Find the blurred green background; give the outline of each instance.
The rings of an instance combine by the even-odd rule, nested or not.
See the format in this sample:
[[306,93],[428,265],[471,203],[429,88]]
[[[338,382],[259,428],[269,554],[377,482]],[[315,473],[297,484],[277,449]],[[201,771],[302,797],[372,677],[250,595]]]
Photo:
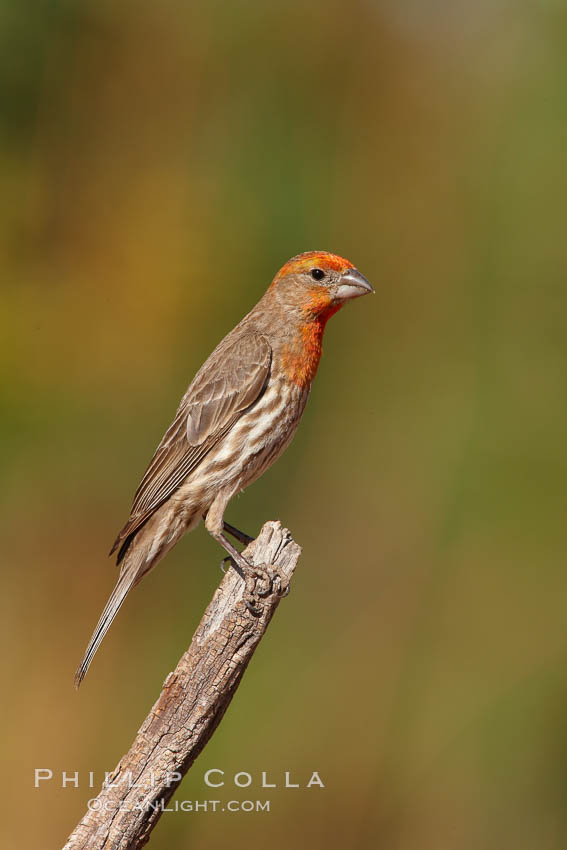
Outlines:
[[[114,768],[188,642],[220,576],[221,551],[200,526],[130,595],[78,695],[72,688],[73,672],[116,577],[106,553],[128,513],[133,492],[191,377],[218,341],[252,307],[282,263],[301,250],[326,249],[349,257],[373,283],[378,295],[348,306],[327,328],[325,354],[299,434],[283,459],[228,510],[228,520],[254,533],[271,517],[289,526],[304,552],[290,596],[282,605],[215,737],[185,779],[177,799],[271,799],[270,814],[166,814],[150,846],[171,850],[261,846],[327,848],[565,848],[567,840],[567,658],[565,538],[567,87],[567,8],[561,3],[364,0],[277,4],[4,0],[0,9],[0,199],[2,523],[5,769],[5,847],[59,847],[86,808],[88,774]],[[211,767],[255,774],[253,789],[206,790],[202,775]],[[281,782],[286,769],[302,785],[317,769],[326,789],[263,791],[257,786],[262,769]],[[35,767],[53,769],[54,781],[33,789]],[[62,770],[80,773],[80,788],[60,788]]]

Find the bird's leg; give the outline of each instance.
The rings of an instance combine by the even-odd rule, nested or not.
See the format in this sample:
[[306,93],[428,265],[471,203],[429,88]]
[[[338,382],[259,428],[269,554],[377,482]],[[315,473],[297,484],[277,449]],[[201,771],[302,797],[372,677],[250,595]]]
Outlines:
[[241,578],[245,579],[247,574],[257,569],[248,563],[244,557],[241,554],[225,536],[222,532],[219,533],[212,531],[211,534],[229,554],[229,558],[233,561],[233,565]]
[[[211,531],[212,535],[228,553],[230,561],[237,572],[244,581],[246,589],[245,604],[250,611],[257,616],[261,614],[261,610],[254,606],[253,601],[256,596],[265,596],[269,594],[272,588],[272,580],[267,570],[261,567],[257,567],[250,564],[232,544],[223,533]],[[256,590],[256,579],[260,579],[266,585],[266,589],[261,591]]]
[[[278,571],[268,565],[260,566],[255,566],[249,563],[224,534],[225,526],[223,515],[227,500],[219,494],[209,509],[205,519],[205,525],[210,534],[227,552],[232,564],[245,583],[246,592],[244,598],[245,605],[254,615],[259,616],[262,612],[262,608],[257,606],[258,597],[265,597],[270,594],[277,579],[276,587],[283,596],[286,592],[288,583]],[[257,585],[257,579],[261,582],[263,586],[260,590]]]
[[[246,546],[255,539],[245,533],[223,521],[223,530],[230,534]],[[220,568],[223,573],[224,574],[230,565],[236,566],[232,555],[228,555],[220,562]],[[207,514],[203,514],[203,519],[206,523]]]
[[[223,520],[223,530],[232,536],[244,545],[248,545],[255,539]],[[226,568],[233,562],[232,556],[229,555],[222,560],[221,565],[221,569],[223,573],[226,572]]]
[[235,527],[231,525],[225,521],[223,521],[223,530],[240,542],[245,545],[247,545],[253,542],[254,538],[241,531]]

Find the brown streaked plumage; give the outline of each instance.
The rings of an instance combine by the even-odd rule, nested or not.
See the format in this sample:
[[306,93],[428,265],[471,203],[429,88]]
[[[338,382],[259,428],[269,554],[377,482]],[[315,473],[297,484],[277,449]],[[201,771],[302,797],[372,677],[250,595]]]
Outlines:
[[258,304],[217,346],[195,377],[180,404],[175,419],[161,441],[136,492],[130,516],[110,551],[118,550],[117,561],[121,566],[119,578],[97,625],[74,679],[79,686],[100,644],[129,590],[143,578],[182,536],[204,518],[207,529],[229,554],[238,570],[244,575],[250,566],[226,537],[224,531],[246,543],[250,538],[225,523],[223,514],[230,499],[259,477],[285,449],[295,434],[319,363],[325,322],[348,300],[373,291],[367,280],[346,259],[324,252],[307,252],[291,259],[283,266]]

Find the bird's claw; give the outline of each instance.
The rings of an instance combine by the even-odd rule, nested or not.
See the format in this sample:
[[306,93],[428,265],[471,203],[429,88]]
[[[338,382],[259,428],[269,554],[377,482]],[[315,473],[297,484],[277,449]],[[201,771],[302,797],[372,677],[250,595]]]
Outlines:
[[221,573],[225,574],[227,570],[230,566],[234,566],[234,561],[232,556],[227,556],[223,558],[220,564]]
[[290,590],[290,581],[278,568],[272,565],[265,565],[261,568],[265,577],[266,577],[268,585],[268,589],[265,595],[267,595],[271,592],[275,592],[280,598],[282,598],[288,595]]
[[254,606],[253,601],[254,597],[252,597],[252,600],[248,598],[244,598],[244,603],[247,609],[253,616],[257,617],[261,616],[263,610],[263,606]]

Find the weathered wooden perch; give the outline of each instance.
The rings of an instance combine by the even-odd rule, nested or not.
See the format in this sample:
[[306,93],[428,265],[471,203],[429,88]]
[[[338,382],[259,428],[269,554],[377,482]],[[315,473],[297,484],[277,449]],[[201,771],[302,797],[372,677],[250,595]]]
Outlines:
[[[261,597],[261,614],[250,613],[243,600],[244,583],[233,569],[229,569],[208,606],[187,650],[172,673],[166,678],[160,696],[139,730],[129,751],[120,761],[110,779],[65,844],[64,850],[131,850],[147,844],[152,830],[183,777],[215,731],[241,680],[245,670],[281,599],[276,585],[269,589],[265,597]],[[258,537],[245,551],[246,559],[254,565],[271,564],[289,581],[302,551],[279,522],[267,522]],[[261,580],[256,581],[256,594],[266,592]]]

